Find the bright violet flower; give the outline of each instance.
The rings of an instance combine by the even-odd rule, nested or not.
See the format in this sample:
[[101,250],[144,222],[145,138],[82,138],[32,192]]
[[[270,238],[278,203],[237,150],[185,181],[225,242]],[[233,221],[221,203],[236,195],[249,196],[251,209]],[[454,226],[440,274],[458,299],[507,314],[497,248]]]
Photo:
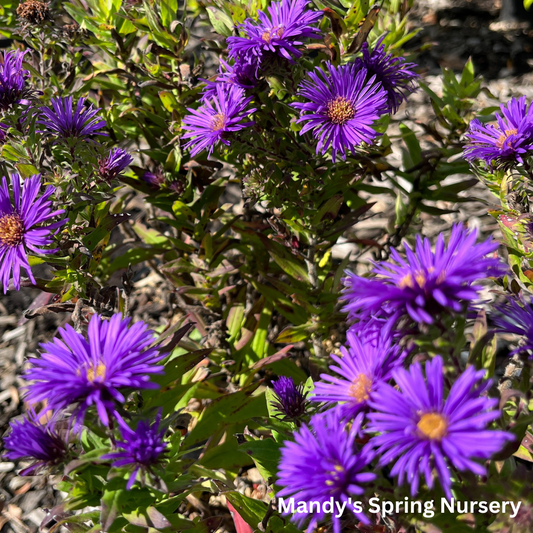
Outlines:
[[307,10],[308,0],[283,0],[279,2],[273,2],[268,8],[269,16],[262,11],[258,11],[259,21],[248,19],[238,27],[247,36],[243,37],[232,36],[227,38],[229,54],[233,59],[251,63],[260,63],[265,55],[275,55],[286,59],[293,64],[293,58],[298,58],[303,54],[297,47],[307,39],[317,39],[321,37],[321,31],[314,26],[323,18],[323,12]]
[[78,404],[74,411],[75,425],[79,427],[88,409],[95,405],[100,421],[107,427],[110,422],[110,416],[115,414],[116,403],[124,403],[126,399],[123,391],[130,388],[141,389],[158,388],[158,385],[150,380],[151,374],[163,374],[163,367],[156,364],[165,356],[159,354],[155,348],[150,347],[154,340],[154,335],[142,321],[130,325],[130,318],[122,319],[122,314],[116,314],[108,321],[95,314],[91,319],[88,328],[87,339],[67,324],[65,328],[60,328],[59,332],[63,340],[54,337],[52,342],[40,345],[43,350],[41,357],[31,359],[32,366],[26,373],[26,380],[34,382],[27,386],[27,399],[33,403],[46,400],[49,409],[58,410],[65,408],[74,403]]
[[452,497],[451,489],[452,483],[449,465],[461,471],[470,471],[478,475],[486,475],[485,467],[474,460],[480,459],[485,460],[501,450],[508,441],[514,440],[514,436],[506,432],[487,429],[487,425],[500,417],[500,411],[494,408],[500,403],[497,398],[489,398],[483,395],[491,385],[490,381],[483,382],[484,370],[476,371],[472,365],[455,381],[446,399],[444,399],[442,359],[438,356],[426,363],[426,381],[419,363],[415,363],[407,370],[400,368],[393,371],[392,375],[402,392],[387,384],[381,383],[369,404],[374,411],[368,415],[370,422],[367,432],[379,434],[370,440],[369,444],[380,456],[380,465],[394,464],[391,471],[391,476],[398,476],[399,486],[406,481],[411,484],[411,495],[417,494],[422,475],[429,489],[433,488],[434,479],[431,471],[435,468],[441,485],[448,499]]
[[215,81],[204,80],[207,85],[203,92],[202,100],[209,100],[217,96],[217,85],[221,83],[224,84],[234,85],[243,89],[251,89],[255,87],[257,83],[257,66],[249,62],[237,60],[232,66],[222,59],[220,59],[219,71]]
[[300,132],[300,136],[311,130],[318,141],[316,152],[326,153],[330,146],[332,147],[332,158],[334,162],[338,152],[345,160],[347,151],[355,151],[356,147],[362,143],[371,143],[378,134],[371,126],[386,107],[387,94],[374,76],[369,79],[365,69],[358,70],[353,63],[336,67],[329,63],[327,65],[329,76],[319,68],[309,74],[310,80],[303,81],[297,95],[309,101],[290,104],[302,112],[298,123],[306,123]]
[[[349,428],[341,419],[337,410],[333,409],[311,418],[310,426],[304,425],[294,436],[295,442],[286,441],[281,449],[281,457],[278,473],[278,484],[284,487],[277,496],[294,498],[295,512],[291,520],[300,526],[310,517],[310,522],[307,531],[313,531],[316,524],[327,516],[323,511],[323,503],[332,499],[353,512],[353,506],[348,500],[357,500],[365,492],[361,485],[373,481],[377,476],[373,473],[363,471],[373,458],[368,448],[358,449],[355,440],[360,431],[362,417],[358,417]],[[340,519],[333,512],[332,516],[334,533],[341,533]],[[354,512],[355,516],[367,525],[370,521],[364,514]],[[310,507],[311,502],[320,502],[319,510]]]
[[22,67],[23,59],[27,52],[15,51],[11,50],[0,54],[0,110],[6,110],[11,106],[18,103],[27,97],[30,91],[25,85],[30,76],[29,72]]
[[247,117],[257,109],[246,109],[252,98],[245,98],[243,89],[234,85],[222,84],[217,84],[215,97],[207,101],[197,110],[189,108],[190,115],[184,116],[182,129],[189,131],[183,137],[183,139],[191,139],[184,147],[190,149],[191,157],[207,149],[210,156],[214,147],[220,142],[228,146],[230,145],[229,136],[242,129],[252,126],[254,122],[242,122]]
[[406,100],[408,95],[417,90],[415,82],[419,76],[414,70],[416,64],[406,62],[404,57],[395,57],[391,54],[386,53],[383,43],[384,35],[377,42],[371,52],[368,43],[364,43],[362,49],[362,58],[359,58],[355,61],[356,69],[366,68],[368,77],[376,76],[376,81],[380,82],[387,93],[387,104],[388,112],[392,113],[396,113],[402,102]]
[[21,267],[25,269],[32,283],[36,284],[28,260],[28,253],[43,254],[55,253],[57,249],[40,248],[52,244],[54,236],[66,220],[50,223],[51,219],[66,212],[62,210],[52,211],[52,203],[49,199],[55,189],[51,186],[46,188],[43,194],[37,199],[41,186],[41,175],[35,175],[25,180],[21,190],[19,174],[13,174],[12,179],[13,200],[11,199],[7,179],[3,177],[0,192],[0,274],[5,295],[8,288],[11,273],[13,277],[13,284],[16,290],[20,290],[20,273]]
[[476,280],[504,273],[507,268],[499,259],[486,256],[497,249],[498,244],[490,238],[482,243],[476,244],[477,230],[469,231],[460,224],[453,226],[450,238],[446,247],[442,233],[438,238],[434,252],[427,238],[423,240],[418,235],[415,251],[406,246],[407,261],[403,259],[395,249],[390,250],[393,262],[376,263],[372,272],[377,276],[372,278],[361,277],[349,272],[344,280],[345,287],[343,299],[347,302],[343,310],[349,313],[349,318],[355,318],[384,311],[389,313],[397,312],[401,315],[409,315],[415,322],[429,324],[433,323],[436,316],[445,311],[463,312],[469,303],[476,300],[482,287],[475,284]]
[[365,410],[377,387],[380,382],[386,382],[390,380],[392,370],[401,364],[406,355],[398,346],[393,343],[388,331],[384,329],[379,335],[367,337],[360,337],[353,331],[347,331],[348,348],[341,347],[342,358],[332,354],[331,357],[339,366],[329,366],[331,370],[340,377],[336,377],[326,374],[321,374],[322,381],[316,383],[311,400],[317,402],[326,402],[333,406],[337,406],[342,417],[348,419],[354,418],[359,412]]
[[[510,353],[511,355],[525,351],[533,351],[533,308],[523,300],[519,303],[514,300],[510,299],[507,306],[496,307],[504,316],[494,318],[494,322],[497,327],[496,331],[499,332],[511,333],[522,336],[522,340],[519,347]],[[533,359],[533,353],[530,353],[529,359]]]
[[161,413],[160,411],[152,424],[147,420],[140,420],[137,425],[136,429],[132,430],[124,421],[121,417],[116,417],[120,427],[121,437],[124,440],[117,442],[117,446],[123,450],[104,455],[100,458],[114,461],[111,466],[118,468],[125,466],[133,466],[133,470],[129,478],[126,488],[130,490],[137,478],[137,474],[141,471],[142,476],[151,471],[152,467],[160,463],[168,444],[164,440],[166,429],[160,429]]
[[106,121],[98,118],[99,108],[93,108],[92,103],[88,108],[84,106],[85,98],[80,98],[75,109],[73,107],[73,100],[71,96],[64,98],[51,98],[52,108],[48,107],[44,107],[40,109],[41,116],[37,122],[46,128],[45,133],[53,134],[60,138],[66,139],[71,138],[85,139],[93,135],[108,135],[100,130],[106,126]]
[[30,408],[22,420],[14,420],[10,422],[11,431],[4,439],[4,447],[7,452],[4,457],[9,460],[28,459],[36,459],[35,463],[21,472],[21,475],[35,475],[42,467],[60,464],[66,458],[68,451],[68,445],[55,427],[58,421],[56,414],[44,420]]
[[290,419],[296,419],[305,414],[307,403],[305,396],[302,392],[302,385],[296,386],[293,381],[292,377],[281,376],[276,380],[271,382],[275,393],[278,399],[274,404],[276,408]]
[[99,174],[103,180],[109,181],[113,179],[123,172],[129,164],[130,165],[133,161],[133,157],[124,150],[120,148],[114,148],[107,157],[99,161]]
[[497,125],[489,124],[483,124],[477,119],[472,120],[469,131],[466,135],[469,141],[464,150],[464,157],[471,163],[477,160],[483,160],[489,168],[495,164],[504,166],[523,161],[522,157],[533,149],[533,106],[527,106],[525,96],[518,99],[513,98],[506,104],[501,104],[500,108],[502,114],[496,113]]

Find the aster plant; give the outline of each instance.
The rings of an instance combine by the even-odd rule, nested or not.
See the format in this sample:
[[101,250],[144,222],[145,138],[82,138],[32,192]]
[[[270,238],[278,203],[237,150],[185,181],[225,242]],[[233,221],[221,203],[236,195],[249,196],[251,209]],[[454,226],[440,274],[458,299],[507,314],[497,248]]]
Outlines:
[[94,135],[108,135],[101,130],[106,126],[106,121],[98,117],[100,109],[94,108],[91,103],[86,108],[85,103],[86,99],[82,97],[78,101],[75,108],[73,106],[73,97],[59,98],[51,98],[51,107],[43,106],[40,110],[40,116],[37,123],[44,127],[43,133],[55,136],[61,139],[74,139],[85,140]]
[[66,220],[53,221],[51,220],[66,212],[62,209],[54,210],[51,198],[55,189],[51,186],[47,187],[41,195],[41,175],[35,175],[28,178],[21,184],[21,177],[17,174],[13,174],[11,178],[11,192],[5,175],[2,179],[2,184],[0,188],[0,274],[5,294],[8,289],[11,276],[14,289],[19,291],[21,283],[20,272],[23,267],[32,283],[36,284],[29,262],[28,254],[46,255],[58,251],[48,247],[54,242],[54,236]]
[[227,146],[231,144],[230,138],[237,132],[244,129],[253,126],[254,122],[250,121],[245,122],[246,118],[257,109],[247,107],[252,98],[246,98],[242,89],[234,85],[221,83],[216,85],[216,95],[209,99],[197,110],[189,108],[190,115],[185,116],[182,128],[188,132],[183,137],[183,139],[191,139],[185,144],[185,148],[189,148],[192,157],[206,149],[209,156],[217,144],[221,143]]
[[372,126],[386,108],[386,92],[374,76],[368,78],[367,69],[358,69],[353,63],[336,67],[328,62],[326,72],[319,68],[309,74],[310,80],[304,80],[299,89],[298,96],[307,101],[291,104],[302,113],[297,123],[304,123],[299,135],[311,131],[317,140],[316,152],[326,153],[332,147],[332,159],[334,163],[338,153],[345,160],[347,152],[354,152],[362,143],[371,144],[378,134]]
[[508,166],[518,162],[523,164],[525,156],[533,149],[533,115],[532,106],[526,104],[526,96],[517,99],[513,98],[505,104],[500,105],[501,114],[495,113],[497,124],[483,124],[477,119],[473,119],[466,137],[468,141],[465,147],[464,156],[469,162],[482,161],[487,167],[502,166]]
[[480,279],[505,273],[507,267],[497,258],[489,256],[499,245],[490,238],[476,245],[477,229],[469,230],[460,224],[453,226],[451,235],[446,245],[443,234],[439,235],[434,252],[429,240],[417,236],[415,251],[406,245],[406,260],[393,248],[391,252],[392,262],[375,263],[372,272],[374,276],[369,278],[356,275],[348,271],[344,282],[345,311],[353,318],[382,310],[388,312],[399,312],[410,317],[415,323],[432,324],[442,312],[460,313],[479,298],[479,292],[483,287],[475,282]]
[[31,91],[28,85],[29,77],[29,71],[23,68],[24,55],[28,52],[17,50],[15,51],[7,51],[0,54],[0,110],[5,111],[12,106],[18,104],[30,95]]
[[416,64],[408,62],[402,57],[395,57],[391,54],[386,52],[383,43],[385,36],[381,36],[376,43],[371,51],[367,42],[363,43],[362,48],[362,57],[355,60],[355,65],[357,70],[364,68],[367,72],[367,77],[370,79],[375,76],[375,80],[381,84],[387,94],[387,105],[389,113],[396,113],[402,103],[406,100],[409,95],[417,89],[416,81],[419,77],[415,70]]
[[45,466],[54,466],[64,462],[68,455],[68,443],[66,439],[68,432],[59,430],[58,426],[61,421],[57,413],[37,413],[30,408],[21,420],[12,420],[10,424],[10,431],[4,438],[5,458],[10,461],[22,459],[29,459],[34,461],[32,465],[22,471],[20,475],[35,475]]
[[406,355],[383,328],[378,338],[374,339],[357,336],[355,332],[349,330],[347,334],[348,347],[340,347],[342,358],[332,353],[331,357],[336,364],[329,369],[337,375],[321,374],[321,380],[316,383],[311,399],[315,402],[324,402],[330,407],[336,407],[344,418],[351,419],[355,417],[362,411],[366,410],[369,402],[380,383],[390,381],[392,371],[402,363]]
[[306,399],[307,394],[303,392],[303,388],[301,384],[297,386],[294,383],[293,378],[284,376],[281,376],[271,383],[277,400],[274,404],[274,406],[289,419],[296,420],[305,414],[308,402]]
[[[366,449],[358,449],[356,437],[360,430],[361,416],[349,426],[340,419],[338,411],[330,410],[323,414],[313,416],[309,426],[305,425],[294,435],[294,441],[286,441],[281,450],[281,457],[278,473],[278,484],[284,488],[277,493],[278,497],[293,498],[296,510],[291,520],[301,526],[305,521],[310,520],[307,531],[311,531],[326,516],[322,504],[331,500],[346,505],[362,523],[368,524],[369,520],[364,513],[353,511],[352,500],[360,500],[366,489],[366,485],[377,477],[374,473],[366,471],[373,455]],[[339,516],[333,515],[333,529],[335,533],[342,532]],[[307,509],[310,502],[320,502],[320,508],[309,513],[302,509]]]
[[486,468],[478,461],[487,459],[503,449],[506,443],[515,439],[512,434],[487,427],[502,415],[496,407],[500,401],[496,398],[489,398],[484,394],[490,386],[490,381],[483,381],[484,371],[476,371],[474,367],[469,367],[457,378],[446,397],[443,382],[443,360],[438,356],[425,364],[425,380],[419,363],[412,364],[408,370],[398,368],[391,373],[402,392],[385,383],[379,384],[375,395],[368,403],[373,410],[368,416],[370,421],[367,431],[376,434],[368,444],[380,455],[379,465],[392,465],[391,475],[397,476],[399,485],[409,482],[412,496],[418,493],[421,478],[431,490],[434,484],[433,471],[435,469],[441,486],[447,498],[452,499],[452,468],[462,471],[469,471],[481,476],[486,474]]
[[107,460],[112,460],[112,468],[131,467],[132,471],[125,489],[130,490],[136,481],[139,472],[141,472],[141,479],[144,485],[144,480],[147,473],[153,474],[153,468],[162,461],[167,445],[164,440],[165,434],[165,428],[160,428],[161,412],[159,412],[152,423],[148,420],[140,420],[137,424],[135,430],[132,430],[121,417],[116,417],[120,428],[122,440],[117,442],[116,446],[122,450],[103,455],[100,459]]
[[292,63],[295,58],[299,58],[303,54],[297,47],[303,44],[305,40],[320,38],[321,32],[315,25],[324,17],[322,12],[307,9],[308,0],[283,0],[279,2],[273,2],[268,8],[268,14],[258,11],[259,22],[248,18],[239,27],[239,31],[245,35],[228,37],[227,41],[230,56],[237,60],[264,66],[264,62],[273,57],[283,58]]
[[495,308],[502,314],[493,317],[493,321],[496,327],[496,331],[506,333],[510,333],[521,336],[519,347],[512,352],[512,354],[526,351],[530,351],[530,358],[533,358],[531,351],[533,348],[533,308],[523,299],[517,301],[514,299],[509,299],[506,305]]
[[119,148],[115,148],[110,151],[107,157],[99,160],[99,169],[98,169],[100,177],[104,180],[109,181],[117,177],[133,162],[133,158],[126,150]]
[[27,388],[27,399],[32,402],[47,401],[47,409],[60,410],[76,404],[74,411],[75,427],[80,427],[88,410],[94,406],[100,421],[105,426],[109,426],[112,421],[118,405],[126,401],[125,390],[130,389],[151,389],[159,386],[151,380],[151,375],[163,373],[163,367],[157,364],[163,357],[151,345],[154,341],[154,335],[142,321],[130,325],[130,318],[122,318],[121,314],[116,314],[108,321],[97,315],[92,316],[88,328],[87,337],[76,331],[69,324],[59,330],[62,340],[55,338],[52,342],[41,345],[42,351],[40,356],[31,360],[31,367],[24,376],[30,383]]

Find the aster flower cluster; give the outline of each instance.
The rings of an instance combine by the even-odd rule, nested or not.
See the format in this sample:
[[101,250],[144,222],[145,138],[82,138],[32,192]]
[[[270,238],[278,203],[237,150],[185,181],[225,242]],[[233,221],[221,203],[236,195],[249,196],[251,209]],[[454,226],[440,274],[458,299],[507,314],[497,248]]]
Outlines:
[[114,468],[128,467],[131,471],[127,485],[128,490],[133,486],[140,470],[144,476],[153,473],[153,468],[162,461],[167,446],[164,440],[166,430],[160,427],[161,412],[152,424],[144,419],[139,421],[135,430],[130,428],[119,412],[131,391],[158,388],[151,379],[153,375],[163,373],[163,367],[158,364],[164,356],[153,347],[154,335],[143,322],[131,324],[129,319],[115,313],[108,321],[97,315],[91,317],[86,336],[67,325],[58,331],[62,339],[54,338],[52,342],[42,344],[40,355],[31,359],[31,366],[24,376],[28,382],[25,399],[31,406],[42,402],[47,406],[38,414],[31,408],[22,421],[12,421],[10,431],[4,438],[7,459],[29,458],[36,460],[25,473],[32,473],[45,466],[50,467],[65,461],[69,455],[69,442],[75,439],[88,421],[88,416],[96,416],[99,423],[112,431],[116,420],[123,440],[116,442],[117,450],[103,456],[102,460],[110,460]]
[[[415,250],[406,247],[406,260],[395,250],[393,254],[394,263],[375,264],[376,279],[359,278],[349,272],[346,279],[345,308],[357,322],[347,331],[347,345],[331,358],[330,374],[322,374],[309,398],[322,410],[296,431],[293,441],[286,441],[283,447],[278,472],[278,484],[284,488],[277,495],[295,498],[294,522],[301,524],[310,516],[309,532],[325,516],[321,508],[307,515],[309,501],[335,501],[341,509],[344,502],[365,499],[365,483],[375,480],[375,471],[387,466],[399,486],[409,485],[411,495],[416,497],[423,483],[430,491],[438,483],[447,498],[451,499],[455,472],[467,471],[479,476],[488,474],[484,463],[516,438],[512,434],[491,427],[500,417],[499,400],[487,394],[493,382],[485,379],[485,371],[471,366],[456,374],[450,386],[445,360],[439,354],[421,363],[411,357],[412,348],[405,344],[405,331],[398,327],[401,317],[421,326],[433,322],[441,313],[466,314],[470,304],[476,300],[481,287],[475,284],[478,279],[503,272],[503,267],[496,258],[486,256],[497,248],[491,239],[476,245],[476,233],[456,224],[447,244],[441,235],[433,252],[428,241],[418,238]],[[500,329],[530,336],[531,309],[515,303],[499,323]],[[358,521],[368,524],[370,519],[348,504]],[[333,517],[333,531],[342,531],[340,519]],[[277,394],[281,398],[293,397],[295,388],[292,384],[291,393]]]
[[[246,94],[260,88],[262,77],[270,75],[289,76],[303,54],[301,47],[306,41],[321,38],[322,33],[318,26],[325,13],[309,8],[307,0],[284,0],[270,4],[267,13],[259,11],[258,20],[246,19],[239,27],[240,35],[227,37],[228,52],[231,63],[222,60],[215,80],[207,80],[201,99],[204,104],[197,110],[189,109],[190,114],[184,120],[185,139],[193,139],[185,145],[193,156],[204,150],[211,156],[213,148],[221,142],[229,146],[232,133],[252,126],[254,122],[242,122],[244,109],[251,100]],[[415,65],[386,52],[382,36],[371,51],[366,42],[361,57],[350,63],[338,66],[327,63],[324,70],[317,66],[300,85],[296,96],[301,100],[290,105],[301,114],[297,122],[303,124],[300,135],[311,132],[317,141],[316,152],[325,155],[331,147],[333,163],[339,154],[345,160],[348,152],[354,152],[363,144],[371,144],[378,135],[373,123],[383,114],[396,112],[401,104],[416,87],[417,75],[414,71]],[[258,109],[254,108],[245,113],[250,114]],[[224,127],[227,123],[232,125],[232,129]],[[224,91],[219,90],[219,86],[227,87]]]

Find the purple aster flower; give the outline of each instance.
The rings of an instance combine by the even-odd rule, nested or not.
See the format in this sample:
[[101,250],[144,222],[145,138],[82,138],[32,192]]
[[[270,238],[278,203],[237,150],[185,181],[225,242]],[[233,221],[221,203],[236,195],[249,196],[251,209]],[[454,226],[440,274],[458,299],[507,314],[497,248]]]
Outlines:
[[9,460],[27,459],[31,458],[37,461],[29,467],[21,472],[21,475],[33,475],[42,467],[46,465],[51,466],[61,463],[66,458],[68,451],[68,445],[56,427],[58,420],[56,413],[50,417],[45,414],[45,422],[41,421],[43,417],[30,408],[22,420],[14,420],[10,422],[11,432],[3,438],[6,451],[5,458]]
[[138,322],[130,326],[130,318],[122,319],[122,314],[115,314],[108,322],[95,314],[89,323],[87,339],[69,325],[58,330],[63,340],[54,337],[52,342],[41,345],[43,351],[40,358],[31,359],[32,367],[26,372],[26,379],[34,382],[27,386],[27,399],[33,403],[46,400],[49,409],[60,410],[74,403],[78,404],[73,414],[76,426],[80,425],[88,409],[94,405],[101,421],[107,427],[110,423],[110,415],[115,414],[116,402],[124,403],[126,399],[122,391],[127,388],[143,389],[158,388],[157,384],[150,381],[151,374],[163,374],[163,367],[156,364],[165,356],[158,354],[156,349],[150,346],[154,340],[154,335],[143,322]]
[[504,273],[507,268],[499,259],[485,256],[497,249],[498,244],[490,238],[482,243],[476,244],[477,230],[469,231],[460,224],[454,226],[447,246],[445,246],[443,234],[439,235],[434,252],[432,251],[430,242],[426,237],[423,241],[418,235],[415,251],[406,246],[407,262],[403,259],[395,249],[390,250],[393,262],[376,263],[372,272],[378,277],[369,278],[361,277],[347,271],[347,277],[343,279],[345,286],[343,299],[347,301],[343,310],[349,313],[350,318],[376,313],[383,309],[386,312],[398,312],[401,316],[409,315],[415,322],[432,324],[436,316],[444,311],[463,312],[469,303],[477,299],[482,286],[474,284],[476,280]]
[[459,376],[444,400],[443,381],[443,361],[439,356],[426,363],[426,381],[423,376],[420,364],[415,363],[407,370],[400,368],[393,371],[393,377],[402,392],[382,382],[368,405],[376,411],[368,415],[370,422],[367,432],[380,433],[369,441],[369,445],[381,455],[380,466],[395,462],[390,474],[397,477],[400,486],[407,480],[411,485],[411,495],[417,495],[421,475],[424,476],[428,489],[433,489],[432,471],[434,467],[447,498],[452,498],[449,465],[461,471],[467,470],[479,475],[486,475],[486,470],[475,459],[487,459],[501,450],[507,441],[514,440],[514,435],[505,432],[487,429],[487,425],[500,417],[500,411],[494,408],[500,403],[497,398],[489,398],[483,395],[491,385],[490,381],[483,382],[484,370],[478,371],[472,366]]
[[340,403],[338,409],[343,418],[352,419],[360,412],[366,409],[368,402],[372,397],[379,383],[390,380],[392,370],[402,362],[406,354],[397,345],[393,344],[389,331],[384,329],[375,335],[359,337],[356,332],[349,330],[347,334],[348,348],[341,347],[342,358],[332,353],[331,357],[339,366],[329,366],[331,370],[341,377],[336,377],[325,374],[321,375],[322,382],[316,382],[311,400],[317,402],[325,402],[334,406]]
[[241,122],[257,109],[246,109],[252,98],[245,98],[243,89],[234,85],[222,84],[217,84],[215,97],[207,101],[197,110],[189,108],[190,115],[184,116],[182,129],[189,130],[182,138],[191,140],[184,146],[191,149],[191,157],[206,149],[210,156],[214,147],[220,142],[228,146],[230,142],[227,137],[239,130],[252,126],[255,122]]
[[[365,515],[354,511],[352,496],[361,496],[364,492],[361,484],[373,481],[377,475],[363,471],[373,458],[368,448],[357,450],[356,439],[359,432],[362,417],[358,417],[349,428],[341,419],[337,410],[332,410],[312,417],[310,426],[304,425],[294,436],[295,442],[286,441],[281,449],[281,458],[278,471],[278,484],[284,487],[276,496],[293,498],[295,509],[301,508],[293,514],[292,520],[300,526],[308,517],[312,518],[307,531],[312,531],[318,522],[324,519],[326,515],[323,509],[323,503],[333,500],[353,512],[358,519],[365,523],[370,523]],[[333,513],[332,518],[335,533],[341,533],[340,519]],[[319,502],[321,507],[310,509],[310,502]],[[304,506],[310,512],[303,512]]]
[[221,83],[226,84],[235,85],[243,89],[251,89],[255,87],[257,83],[257,66],[249,62],[238,60],[232,66],[222,59],[220,59],[219,71],[215,81],[204,80],[207,85],[203,92],[202,100],[208,100],[217,96],[217,85]]
[[314,26],[323,18],[323,12],[307,10],[308,0],[283,0],[279,2],[273,2],[268,8],[269,16],[262,11],[258,12],[259,22],[248,18],[238,27],[247,36],[243,37],[232,36],[227,38],[229,54],[232,58],[250,63],[260,63],[265,54],[279,56],[294,64],[293,58],[299,58],[303,53],[296,47],[303,44],[304,39],[317,39],[321,38],[321,31]]
[[271,382],[278,401],[273,404],[278,410],[286,415],[290,419],[296,419],[305,414],[307,403],[305,396],[302,392],[302,385],[295,386],[292,377],[281,376],[276,380]]
[[133,471],[130,476],[126,487],[129,491],[136,481],[137,473],[141,470],[142,476],[151,471],[152,467],[160,463],[168,444],[164,440],[166,430],[159,427],[161,419],[161,412],[159,412],[155,420],[152,424],[147,420],[140,420],[135,430],[131,429],[119,415],[117,418],[120,428],[121,435],[123,440],[117,442],[117,446],[123,450],[103,455],[101,459],[113,460],[112,467],[117,468],[125,466],[133,466]]
[[71,96],[64,98],[51,98],[52,108],[48,107],[44,107],[40,109],[40,117],[37,122],[47,129],[43,132],[52,134],[64,139],[71,138],[76,138],[83,139],[93,135],[102,135],[107,136],[107,134],[98,130],[106,126],[106,121],[98,118],[99,108],[93,108],[92,104],[87,107],[84,106],[85,98],[81,97],[75,109],[73,107],[73,100]]
[[18,51],[8,51],[0,54],[0,110],[6,110],[11,106],[18,103],[22,100],[27,97],[30,91],[26,86],[26,82],[30,76],[29,72],[22,67],[23,59],[27,52]]
[[41,248],[52,244],[53,236],[67,220],[63,220],[45,225],[53,218],[65,212],[61,210],[52,211],[52,203],[49,199],[55,189],[51,186],[46,188],[43,194],[37,199],[41,186],[41,175],[36,175],[25,179],[21,190],[19,174],[13,174],[12,179],[13,200],[11,199],[7,179],[3,176],[0,192],[0,276],[5,294],[9,285],[9,281],[12,273],[15,290],[20,290],[20,273],[21,267],[25,269],[31,281],[36,284],[28,260],[28,253],[45,254],[55,253],[58,249],[49,249]]
[[[510,299],[508,305],[497,307],[497,310],[501,312],[503,316],[494,318],[494,322],[497,327],[496,331],[499,332],[511,333],[522,336],[522,340],[519,347],[515,350],[511,352],[511,355],[528,350],[533,350],[533,307],[521,299],[520,304],[514,300]],[[533,354],[530,354],[530,359],[533,359]]]
[[129,155],[126,151],[120,148],[114,148],[106,158],[99,160],[99,173],[102,179],[110,181],[116,177],[122,172],[133,162],[133,157]]
[[469,131],[466,135],[469,141],[464,150],[464,157],[471,163],[479,159],[484,161],[488,166],[492,168],[493,163],[507,165],[517,162],[523,162],[522,156],[533,149],[533,106],[527,106],[525,96],[518,99],[513,98],[506,104],[500,106],[502,114],[496,113],[497,125],[489,124],[483,124],[477,119],[472,120]]
[[368,81],[367,71],[363,69],[358,70],[353,63],[336,67],[327,62],[329,76],[318,67],[315,72],[309,72],[309,80],[303,81],[297,94],[309,101],[290,104],[300,110],[302,114],[297,123],[307,122],[300,132],[301,136],[312,129],[314,137],[319,140],[316,151],[325,154],[331,145],[332,148],[332,158],[334,162],[338,151],[345,160],[347,150],[355,151],[356,147],[364,142],[370,144],[378,134],[371,126],[386,106],[387,94],[373,75]]
[[371,53],[367,42],[363,43],[362,52],[363,56],[355,61],[356,69],[366,68],[368,77],[376,75],[376,80],[381,83],[387,94],[387,104],[388,112],[395,113],[398,109],[403,101],[407,99],[408,95],[417,90],[415,83],[419,76],[413,69],[418,65],[406,62],[404,57],[395,57],[391,54],[386,53],[383,43],[384,36],[377,41]]

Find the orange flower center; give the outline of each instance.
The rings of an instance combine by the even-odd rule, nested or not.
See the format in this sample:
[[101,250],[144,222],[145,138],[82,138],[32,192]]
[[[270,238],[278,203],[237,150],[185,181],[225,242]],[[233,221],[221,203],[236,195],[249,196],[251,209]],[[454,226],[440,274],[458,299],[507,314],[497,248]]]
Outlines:
[[214,131],[218,131],[222,129],[225,125],[225,117],[223,114],[219,113],[212,117],[211,126],[212,130]]
[[326,116],[335,124],[342,125],[354,118],[356,110],[352,102],[346,98],[338,95],[337,97],[329,101],[326,106]]
[[0,217],[0,240],[4,246],[14,247],[23,242],[24,230],[24,224],[21,218],[18,214],[14,213]]
[[262,36],[262,40],[268,44],[270,44],[271,41],[273,36],[278,36],[276,37],[281,38],[284,32],[284,26],[280,26],[264,32],[263,32]]
[[359,404],[369,399],[369,394],[371,390],[372,381],[369,377],[364,374],[359,374],[352,382],[349,388],[349,395],[353,397]]
[[501,134],[499,138],[496,142],[496,146],[500,149],[502,149],[503,145],[508,138],[513,135],[517,134],[517,129],[508,129],[510,130],[505,130],[505,132]]
[[438,413],[427,413],[422,415],[417,425],[417,427],[421,434],[431,440],[441,440],[446,435],[448,427],[448,423],[444,416]]

